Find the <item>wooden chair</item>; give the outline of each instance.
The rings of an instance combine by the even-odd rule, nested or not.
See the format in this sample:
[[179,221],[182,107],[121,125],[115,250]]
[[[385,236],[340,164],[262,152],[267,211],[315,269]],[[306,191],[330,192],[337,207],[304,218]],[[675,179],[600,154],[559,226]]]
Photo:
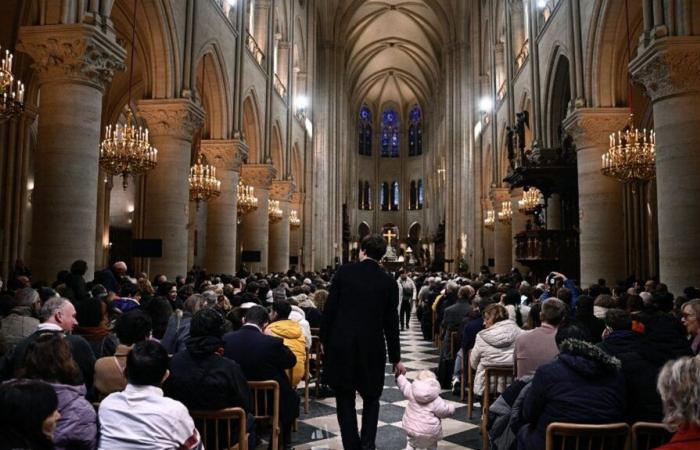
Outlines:
[[459,337],[459,332],[457,331],[454,331],[450,332],[450,354],[453,361],[456,357],[457,353],[459,350],[459,344],[460,346]]
[[309,354],[310,359],[314,359],[315,363],[314,372],[312,377],[311,377],[314,381],[315,397],[318,398],[319,397],[321,382],[321,365],[322,361],[321,354],[321,344],[320,337],[316,335],[312,335],[312,343],[310,355]]
[[[233,407],[220,410],[206,411],[189,411],[201,436],[202,442],[205,448],[216,450],[222,449],[233,450],[248,450],[247,419],[245,410],[239,407]],[[238,443],[233,445],[232,438],[232,431],[234,428],[231,423],[238,423]],[[224,430],[226,431],[225,436],[219,433]],[[220,440],[223,437],[225,441]]]
[[310,328],[312,337],[315,336],[320,336],[320,328]]
[[601,424],[601,425],[554,422],[547,426],[545,450],[623,450],[628,448],[629,429],[629,425],[625,423]]
[[280,411],[280,390],[278,382],[270,379],[266,381],[250,381],[248,382],[253,398],[253,405],[254,409],[253,414],[256,422],[267,421],[271,422],[271,450],[278,450],[280,429],[279,423]]
[[663,445],[669,442],[673,434],[663,423],[645,422],[636,422],[631,429],[631,448],[634,450],[650,450]]
[[[490,405],[499,395],[499,388],[502,380],[505,388],[515,380],[514,371],[514,367],[510,365],[508,366],[486,366],[484,376],[484,388],[481,405],[481,422],[482,444],[482,449],[488,449],[488,414]],[[492,386],[494,390],[492,392]]]
[[432,332],[433,336],[433,342],[434,344],[438,349],[439,352],[440,350],[441,345],[439,337],[440,331],[436,326],[437,318],[437,311],[431,309]]
[[473,393],[474,385],[474,375],[473,370],[469,362],[470,350],[465,357],[463,354],[462,364],[462,368],[460,376],[460,397],[461,401],[465,401],[465,393],[468,383],[468,392],[466,393],[467,399],[467,417],[470,421],[473,415],[474,399]]

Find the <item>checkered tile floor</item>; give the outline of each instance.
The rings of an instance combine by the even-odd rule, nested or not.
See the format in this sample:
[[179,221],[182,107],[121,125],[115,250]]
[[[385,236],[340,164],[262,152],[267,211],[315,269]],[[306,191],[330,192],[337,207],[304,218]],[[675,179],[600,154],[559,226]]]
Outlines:
[[[343,449],[336,415],[335,398],[314,399],[312,383],[309,411],[306,415],[303,410],[303,400],[297,432],[293,433],[293,445],[296,450],[308,450]],[[404,409],[408,403],[396,386],[390,365],[387,365],[384,391],[380,401],[380,411],[376,446],[378,450],[397,450],[404,449],[406,445],[406,436],[401,425]],[[443,420],[443,439],[439,444],[438,449],[482,449],[478,425],[479,407],[475,408],[473,420],[468,421],[466,417],[466,405],[459,400],[459,396],[452,395],[450,391],[445,391],[440,395],[446,400],[455,404],[456,411],[453,417]],[[438,364],[438,352],[432,342],[424,341],[420,329],[420,325],[414,316],[409,330],[401,331],[401,340],[402,360],[408,371],[407,377],[412,380],[420,370],[436,368]],[[357,400],[357,414],[361,414],[362,400],[358,395]]]

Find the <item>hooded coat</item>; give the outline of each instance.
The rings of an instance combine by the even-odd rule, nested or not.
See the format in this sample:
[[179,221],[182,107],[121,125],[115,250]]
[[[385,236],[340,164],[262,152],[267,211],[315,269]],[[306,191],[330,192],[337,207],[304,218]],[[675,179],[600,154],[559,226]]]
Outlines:
[[284,341],[284,345],[290,349],[294,354],[296,358],[296,363],[293,369],[292,378],[292,385],[295,386],[304,378],[305,371],[306,351],[306,340],[300,324],[293,320],[287,319],[273,322],[269,324],[265,331],[266,333],[274,336],[281,337]]
[[415,439],[439,441],[442,437],[441,419],[452,416],[454,412],[454,406],[448,403],[440,397],[441,388],[439,383],[436,379],[416,380],[411,383],[403,374],[396,379],[398,386],[409,403],[406,407],[402,422],[402,426],[408,436]]
[[522,412],[523,425],[518,433],[518,450],[544,450],[546,427],[553,422],[561,422],[591,424],[598,424],[620,422],[624,420],[625,412],[625,382],[620,361],[590,343],[567,338],[560,346],[561,353],[557,359],[550,363],[540,366],[535,373],[530,389],[524,401]]
[[476,340],[470,354],[470,363],[472,367],[476,369],[474,381],[474,390],[476,394],[482,395],[484,390],[485,366],[504,366],[513,365],[514,361],[513,358],[516,338],[524,332],[514,321],[508,320],[504,320],[494,324],[488,328],[481,331],[477,334]]
[[58,398],[58,410],[61,416],[57,422],[53,441],[56,450],[70,449],[83,450],[92,450],[97,448],[97,416],[93,406],[85,399],[86,391],[85,385],[51,384]]

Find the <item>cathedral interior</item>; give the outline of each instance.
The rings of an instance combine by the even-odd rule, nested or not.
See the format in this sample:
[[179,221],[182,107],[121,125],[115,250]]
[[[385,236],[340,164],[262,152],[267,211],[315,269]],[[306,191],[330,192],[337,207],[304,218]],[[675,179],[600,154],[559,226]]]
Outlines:
[[[311,272],[358,260],[361,239],[376,232],[388,239],[387,267],[467,274],[487,269],[495,275],[518,271],[540,282],[555,270],[585,286],[601,281],[661,279],[673,293],[700,282],[700,42],[700,1],[686,0],[3,0],[0,5],[0,279],[7,279],[18,261],[32,268],[33,280],[52,281],[76,260],[87,261],[87,276],[123,260],[132,271],[175,278],[196,267],[211,274]],[[463,437],[449,445],[470,447]]]

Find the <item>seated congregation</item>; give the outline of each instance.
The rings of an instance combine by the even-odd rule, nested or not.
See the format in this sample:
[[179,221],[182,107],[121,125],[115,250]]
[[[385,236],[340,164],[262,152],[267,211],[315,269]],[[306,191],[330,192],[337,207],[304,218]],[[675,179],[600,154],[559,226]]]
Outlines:
[[[334,271],[315,273],[209,275],[198,269],[171,282],[164,276],[131,275],[122,261],[96,274],[93,282],[85,282],[85,262],[77,261],[51,285],[32,279],[30,270],[23,266],[16,269],[0,299],[0,379],[0,449],[146,449],[259,448],[290,448],[302,401],[296,388],[304,381],[307,388],[312,368],[319,386],[321,361],[317,334]],[[424,339],[434,341],[442,352],[436,374],[443,387],[467,398],[469,412],[480,403],[484,449],[544,449],[550,424],[560,422],[582,425],[664,423],[674,435],[669,442],[658,442],[664,450],[700,448],[700,324],[700,292],[690,287],[677,297],[656,281],[609,287],[603,281],[583,289],[562,274],[552,273],[546,283],[536,284],[516,273],[494,276],[486,268],[472,276],[442,273],[396,273],[401,326],[408,329],[412,313],[417,314]],[[230,426],[212,426],[209,419],[219,411],[237,412]],[[402,374],[397,382],[409,400],[411,386]],[[445,404],[438,415],[451,415],[455,409]],[[430,398],[437,401],[452,394],[435,392]]]

